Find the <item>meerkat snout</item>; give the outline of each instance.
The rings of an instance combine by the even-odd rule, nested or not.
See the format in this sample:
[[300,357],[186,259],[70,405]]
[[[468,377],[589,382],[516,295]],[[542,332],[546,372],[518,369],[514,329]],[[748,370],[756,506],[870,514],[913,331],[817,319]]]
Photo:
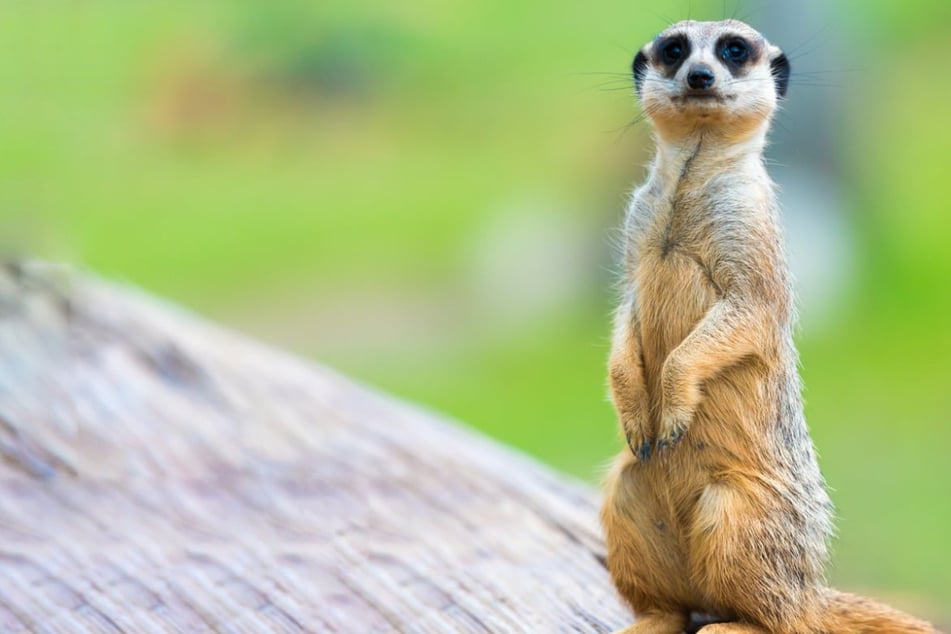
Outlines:
[[713,69],[707,65],[702,63],[698,63],[691,66],[687,75],[687,85],[692,90],[708,90],[714,86],[716,79]]

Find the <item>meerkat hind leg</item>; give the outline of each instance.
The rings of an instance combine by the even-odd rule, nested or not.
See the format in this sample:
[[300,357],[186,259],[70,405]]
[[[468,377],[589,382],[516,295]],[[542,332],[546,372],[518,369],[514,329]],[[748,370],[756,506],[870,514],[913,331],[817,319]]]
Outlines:
[[638,618],[636,623],[621,630],[616,631],[614,634],[682,634],[685,630],[688,620],[686,615],[678,613],[665,613],[654,612],[644,614]]

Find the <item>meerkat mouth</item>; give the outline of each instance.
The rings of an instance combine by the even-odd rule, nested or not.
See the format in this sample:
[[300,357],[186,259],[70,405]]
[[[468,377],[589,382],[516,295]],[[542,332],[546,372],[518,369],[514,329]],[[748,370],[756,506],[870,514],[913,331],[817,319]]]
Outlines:
[[720,103],[724,103],[728,100],[733,98],[733,96],[714,93],[687,93],[676,95],[671,97],[672,101],[679,103],[683,103],[696,102],[700,103],[704,102],[709,103],[713,102]]
[[683,107],[715,108],[727,105],[728,102],[736,98],[732,95],[726,95],[714,93],[692,93],[688,92],[670,97],[671,102],[678,106]]

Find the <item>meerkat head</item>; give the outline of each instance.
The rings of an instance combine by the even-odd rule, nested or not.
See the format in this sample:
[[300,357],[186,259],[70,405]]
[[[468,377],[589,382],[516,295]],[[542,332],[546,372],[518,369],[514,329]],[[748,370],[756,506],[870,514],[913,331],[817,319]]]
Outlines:
[[683,21],[665,30],[637,53],[632,66],[637,94],[645,111],[662,137],[675,138],[706,129],[741,137],[767,127],[779,102],[786,94],[790,72],[789,62],[781,50],[767,41],[760,33],[740,21],[728,20],[717,22]]

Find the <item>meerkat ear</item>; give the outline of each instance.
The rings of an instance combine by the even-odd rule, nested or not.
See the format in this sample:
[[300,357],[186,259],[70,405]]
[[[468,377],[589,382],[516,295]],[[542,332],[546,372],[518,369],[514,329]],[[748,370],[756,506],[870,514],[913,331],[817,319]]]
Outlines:
[[770,60],[770,65],[771,71],[776,87],[777,93],[780,98],[784,98],[787,92],[791,70],[790,64],[785,54],[780,49],[776,49]]
[[646,55],[643,50],[640,50],[635,57],[632,64],[632,69],[635,82],[635,88],[638,95],[640,95],[643,80],[647,70],[648,60]]

